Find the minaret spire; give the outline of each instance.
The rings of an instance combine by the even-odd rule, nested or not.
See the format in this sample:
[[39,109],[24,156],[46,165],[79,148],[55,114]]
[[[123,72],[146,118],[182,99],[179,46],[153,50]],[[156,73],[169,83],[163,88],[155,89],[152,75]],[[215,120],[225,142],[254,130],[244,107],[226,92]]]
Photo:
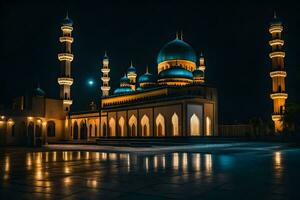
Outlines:
[[73,23],[71,19],[68,16],[68,12],[66,17],[63,21],[61,28],[62,32],[62,36],[59,39],[60,43],[62,43],[63,50],[64,51],[58,54],[58,58],[61,63],[61,73],[59,78],[58,79],[58,83],[60,86],[60,97],[63,101],[63,109],[67,114],[70,110],[70,106],[72,105],[71,94],[71,86],[73,83],[73,79],[71,76],[71,64],[75,55],[72,54],[71,47],[74,40],[72,36],[73,27]]
[[102,84],[101,89],[102,93],[102,97],[110,96],[109,95],[110,87],[109,83],[110,79],[109,74],[110,71],[109,66],[109,59],[107,55],[107,51],[105,51],[102,63],[102,69],[101,67],[102,77],[101,76]]
[[282,119],[285,111],[285,106],[288,95],[286,92],[285,79],[287,75],[284,64],[285,53],[283,49],[284,44],[284,40],[282,38],[283,25],[278,19],[274,11],[274,21],[270,23],[269,32],[271,35],[271,40],[268,42],[271,47],[271,53],[269,53],[269,56],[272,61],[272,66],[270,76],[272,79],[272,91],[270,96],[273,101],[273,107],[272,120],[274,121],[275,131],[277,133],[283,131],[283,123]]
[[176,39],[179,39],[179,35],[177,30],[176,35]]

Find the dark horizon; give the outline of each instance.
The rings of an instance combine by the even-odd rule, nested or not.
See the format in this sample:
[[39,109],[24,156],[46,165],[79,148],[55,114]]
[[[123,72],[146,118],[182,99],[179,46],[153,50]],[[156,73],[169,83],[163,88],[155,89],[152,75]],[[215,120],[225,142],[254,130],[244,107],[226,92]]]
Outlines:
[[[60,44],[58,39],[61,35],[60,25],[68,10],[70,18],[74,21],[74,29],[73,33],[74,41],[73,48],[74,60],[72,64],[72,74],[74,81],[72,88],[73,110],[87,110],[89,102],[93,100],[98,103],[101,94],[100,85],[102,58],[106,49],[110,58],[111,78],[112,91],[117,87],[119,80],[129,66],[131,59],[139,75],[144,73],[147,64],[153,74],[157,73],[156,66],[156,58],[159,51],[166,43],[175,38],[175,32],[183,30],[184,40],[194,48],[199,56],[202,50],[205,56],[207,69],[206,76],[208,84],[215,86],[219,93],[219,119],[220,123],[244,122],[255,116],[259,116],[267,120],[271,120],[271,113],[272,103],[269,97],[271,90],[271,79],[269,75],[271,63],[268,57],[270,50],[268,43],[270,36],[268,32],[268,26],[273,17],[273,11],[276,10],[278,17],[282,20],[284,28],[283,36],[285,41],[287,80],[288,102],[299,102],[300,98],[298,81],[300,77],[299,61],[296,56],[300,53],[298,47],[300,30],[298,26],[300,19],[298,12],[300,4],[288,4],[287,2],[265,1],[258,3],[234,2],[220,3],[212,2],[174,1],[112,2],[76,3],[71,1],[63,3],[52,2],[44,3],[29,2],[23,3],[12,3],[4,0],[1,4],[1,61],[0,91],[1,97],[0,104],[10,104],[13,98],[32,90],[39,84],[49,97],[59,98],[59,90],[57,79],[60,69],[60,65],[56,55],[60,52]],[[94,87],[89,87],[87,82],[90,78],[96,81]]]

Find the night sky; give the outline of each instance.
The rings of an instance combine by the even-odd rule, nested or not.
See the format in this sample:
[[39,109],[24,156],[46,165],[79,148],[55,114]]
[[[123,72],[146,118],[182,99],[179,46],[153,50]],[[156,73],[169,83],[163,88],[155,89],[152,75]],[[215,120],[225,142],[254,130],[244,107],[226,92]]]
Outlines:
[[[219,96],[219,119],[221,123],[244,122],[257,115],[269,120],[272,106],[269,94],[271,87],[271,79],[268,74],[271,66],[268,56],[270,49],[268,42],[269,38],[268,27],[275,8],[284,25],[284,34],[286,55],[287,87],[290,102],[299,102],[300,98],[300,62],[298,58],[300,54],[300,3],[296,4],[285,1],[262,1],[258,3],[243,1],[229,1],[223,2],[186,0],[178,1],[94,1],[82,1],[78,3],[72,1],[41,3],[26,1],[17,3],[2,0],[0,4],[0,23],[1,27],[0,60],[0,92],[2,104],[9,104],[13,98],[31,91],[39,84],[49,97],[58,98],[59,90],[57,82],[60,66],[56,56],[61,47],[58,39],[61,34],[60,24],[67,11],[74,22],[74,28],[73,35],[74,39],[73,48],[74,60],[72,64],[72,72],[75,82],[72,88],[73,110],[86,110],[90,101],[99,101],[100,95],[100,69],[105,49],[110,57],[111,83],[113,89],[117,87],[119,80],[132,61],[139,74],[145,73],[146,64],[150,66],[150,72],[157,74],[156,63],[157,54],[164,44],[175,38],[176,31],[183,30],[185,40],[194,48],[198,55],[203,51],[206,59],[207,69],[206,74],[207,82],[218,88]],[[95,81],[94,87],[87,84],[90,78]]]

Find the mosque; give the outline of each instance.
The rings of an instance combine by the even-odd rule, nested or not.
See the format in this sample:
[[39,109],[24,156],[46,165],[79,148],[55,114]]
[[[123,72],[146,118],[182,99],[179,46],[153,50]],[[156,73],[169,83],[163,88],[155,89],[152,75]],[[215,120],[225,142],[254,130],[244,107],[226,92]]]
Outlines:
[[[59,99],[46,98],[44,91],[40,88],[36,89],[31,97],[22,96],[14,100],[12,109],[2,111],[0,122],[0,144],[17,144],[38,145],[60,141],[92,141],[103,138],[144,138],[218,136],[218,101],[217,90],[206,83],[205,74],[206,67],[203,55],[198,58],[196,53],[192,47],[178,35],[162,47],[157,56],[157,74],[151,73],[147,69],[144,74],[138,76],[135,68],[132,63],[119,81],[119,87],[112,91],[110,85],[111,78],[109,74],[115,68],[110,68],[108,56],[105,52],[99,72],[102,84],[101,88],[102,96],[99,100],[99,109],[92,105],[90,111],[75,112],[71,111],[72,100],[71,95],[71,90],[74,79],[71,73],[72,63],[74,56],[72,52],[72,44],[75,40],[72,36],[73,22],[68,16],[62,21],[61,28],[62,34],[59,38],[63,51],[58,54],[58,59],[60,63],[60,75],[57,80],[60,90]],[[273,47],[271,55],[273,70],[270,75],[273,79],[273,92],[270,97],[276,100],[273,108],[277,110],[272,116],[279,128],[278,120],[282,114],[287,96],[284,85],[284,78],[286,74],[283,69],[283,63],[284,53],[281,48],[283,44],[281,37],[282,25],[274,22],[269,29],[273,39],[269,44]]]

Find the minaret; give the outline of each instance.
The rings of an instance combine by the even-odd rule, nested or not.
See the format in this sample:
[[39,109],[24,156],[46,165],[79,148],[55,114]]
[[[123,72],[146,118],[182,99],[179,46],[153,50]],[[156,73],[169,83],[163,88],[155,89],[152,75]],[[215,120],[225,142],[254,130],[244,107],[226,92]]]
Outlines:
[[284,68],[284,63],[285,53],[283,49],[284,41],[282,38],[282,34],[283,28],[282,23],[278,19],[275,12],[274,14],[274,18],[270,25],[269,29],[269,33],[270,33],[272,37],[269,43],[272,49],[269,55],[271,59],[272,63],[272,68],[270,74],[271,79],[272,77],[272,91],[270,96],[273,101],[273,108],[272,119],[274,122],[275,128],[275,132],[281,132],[283,129],[283,124],[282,119],[285,109],[285,105],[288,94],[286,93],[285,82],[285,78],[287,74]]
[[206,68],[205,63],[205,59],[202,52],[201,52],[199,60],[199,68],[203,73],[203,82],[205,82],[205,72]]
[[70,110],[70,106],[72,105],[71,94],[71,86],[73,83],[73,79],[71,76],[71,61],[72,63],[74,57],[71,50],[71,46],[73,42],[72,32],[73,30],[73,21],[69,18],[67,13],[67,17],[63,20],[61,28],[62,32],[62,37],[59,38],[59,40],[62,45],[62,53],[58,53],[58,58],[61,63],[61,73],[59,78],[58,79],[58,83],[60,86],[60,97],[63,101],[63,108],[65,112],[69,112]]
[[103,65],[101,70],[102,74],[101,81],[102,79],[102,84],[101,88],[102,92],[102,97],[106,97],[109,96],[110,87],[109,84],[110,79],[109,74],[110,71],[109,66],[109,59],[106,52],[105,53],[105,54],[103,58],[103,62],[102,63]]
[[127,77],[128,77],[130,81],[130,85],[131,89],[135,91],[136,89],[136,76],[137,78],[136,70],[132,63],[132,62],[131,60],[131,64],[127,71]]

